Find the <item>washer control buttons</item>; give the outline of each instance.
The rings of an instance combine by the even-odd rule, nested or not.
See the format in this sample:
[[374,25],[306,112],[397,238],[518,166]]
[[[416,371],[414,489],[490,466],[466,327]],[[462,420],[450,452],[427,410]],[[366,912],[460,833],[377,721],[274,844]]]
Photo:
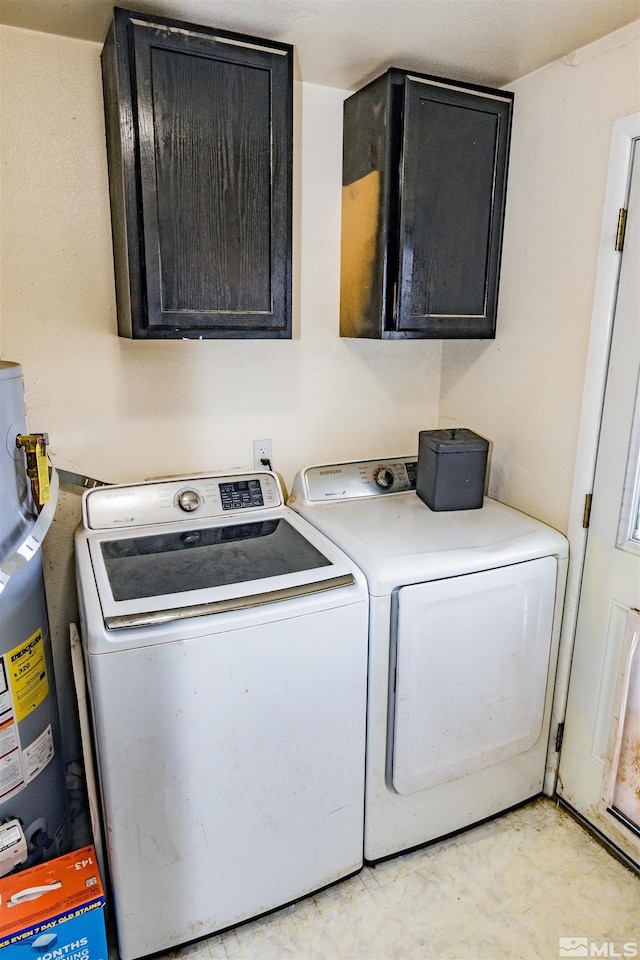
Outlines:
[[383,490],[390,490],[394,484],[395,476],[392,470],[387,467],[379,467],[374,472],[373,477],[375,485]]
[[247,480],[242,480],[234,482],[226,482],[219,485],[221,504],[224,511],[265,506],[262,491],[261,481],[258,477]]
[[202,504],[202,498],[198,491],[192,488],[188,488],[178,493],[176,499],[176,505],[183,511],[189,513],[194,511]]

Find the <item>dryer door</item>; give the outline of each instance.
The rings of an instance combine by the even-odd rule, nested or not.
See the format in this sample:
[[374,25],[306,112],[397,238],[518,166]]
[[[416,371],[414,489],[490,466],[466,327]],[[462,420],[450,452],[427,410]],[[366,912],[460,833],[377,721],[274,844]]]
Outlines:
[[397,592],[396,677],[393,724],[392,785],[399,794],[409,794],[449,782],[530,750],[542,733],[552,633],[557,566],[555,557],[546,557],[488,571],[403,587]]

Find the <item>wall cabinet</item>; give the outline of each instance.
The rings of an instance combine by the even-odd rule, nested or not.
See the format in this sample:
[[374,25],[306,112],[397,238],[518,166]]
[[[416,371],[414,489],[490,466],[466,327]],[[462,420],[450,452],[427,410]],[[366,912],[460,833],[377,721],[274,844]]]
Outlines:
[[412,338],[489,338],[494,337],[513,95],[509,92],[462,84],[429,76],[391,69],[344,101],[341,298],[341,336],[391,339]]
[[119,334],[138,338],[229,337],[291,337],[291,243],[293,47],[116,8],[102,56]]

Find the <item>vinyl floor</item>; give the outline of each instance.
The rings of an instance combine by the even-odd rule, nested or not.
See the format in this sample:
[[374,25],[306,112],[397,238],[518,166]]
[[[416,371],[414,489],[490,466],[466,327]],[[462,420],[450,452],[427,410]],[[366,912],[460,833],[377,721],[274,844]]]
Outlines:
[[364,869],[358,875],[267,916],[162,955],[162,960],[355,960],[540,960],[557,960],[561,957],[640,957],[640,879],[589,835],[573,818],[551,800],[542,797],[493,821],[422,849]]

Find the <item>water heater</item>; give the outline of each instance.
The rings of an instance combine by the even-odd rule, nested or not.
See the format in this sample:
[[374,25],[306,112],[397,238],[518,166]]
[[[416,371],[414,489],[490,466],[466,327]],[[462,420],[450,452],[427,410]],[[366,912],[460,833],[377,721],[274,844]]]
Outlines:
[[21,366],[0,360],[0,876],[57,856],[68,848],[69,820],[50,636],[44,587],[41,544],[55,511],[56,487],[53,482],[49,500],[43,505],[39,504],[37,479],[29,478],[25,448],[31,436],[26,433],[24,390]]

